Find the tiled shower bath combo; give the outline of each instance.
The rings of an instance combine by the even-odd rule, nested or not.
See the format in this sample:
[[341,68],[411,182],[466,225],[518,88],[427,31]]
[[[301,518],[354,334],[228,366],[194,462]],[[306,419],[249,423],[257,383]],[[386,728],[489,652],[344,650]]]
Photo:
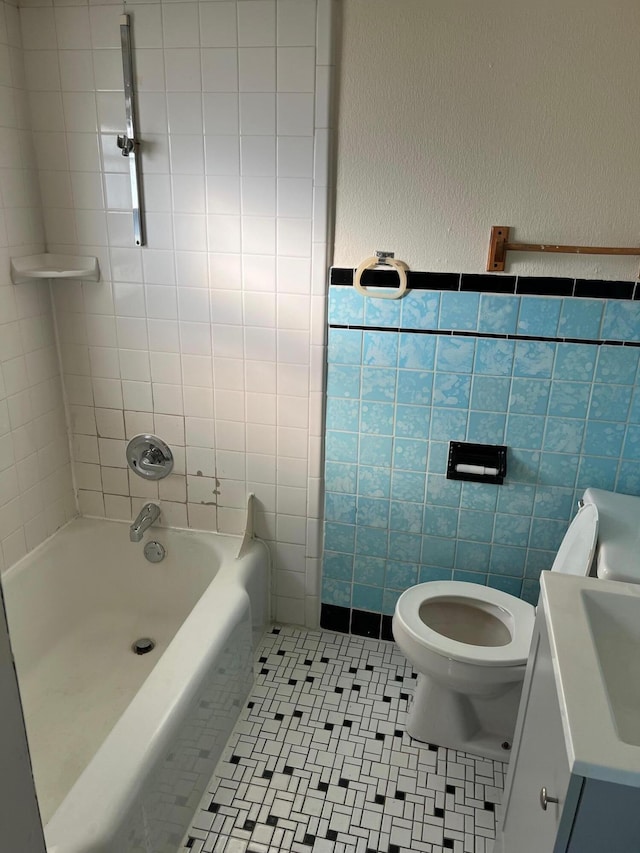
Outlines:
[[[640,307],[634,283],[419,273],[409,273],[409,293],[398,302],[361,296],[351,285],[352,270],[333,269],[330,286],[328,395],[326,428],[325,535],[321,624],[328,628],[390,639],[390,621],[399,593],[418,582],[453,579],[490,585],[536,604],[539,572],[549,568],[583,489],[590,487],[640,494],[640,393],[637,376],[640,351]],[[508,468],[504,486],[446,479],[448,444],[451,440],[508,446]],[[369,280],[379,284],[397,278],[396,273],[374,272]]]

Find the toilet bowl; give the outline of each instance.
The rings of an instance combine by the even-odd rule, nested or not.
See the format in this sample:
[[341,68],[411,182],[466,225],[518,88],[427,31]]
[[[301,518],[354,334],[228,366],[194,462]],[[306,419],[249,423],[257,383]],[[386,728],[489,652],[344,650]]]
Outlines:
[[[477,584],[455,581],[432,581],[409,588],[399,597],[392,622],[394,639],[419,676],[407,721],[407,733],[415,739],[504,761],[509,755],[535,619],[535,608],[522,600],[499,590]],[[595,503],[582,503],[566,534],[555,558],[552,570],[587,576],[593,564],[598,534],[598,509]]]

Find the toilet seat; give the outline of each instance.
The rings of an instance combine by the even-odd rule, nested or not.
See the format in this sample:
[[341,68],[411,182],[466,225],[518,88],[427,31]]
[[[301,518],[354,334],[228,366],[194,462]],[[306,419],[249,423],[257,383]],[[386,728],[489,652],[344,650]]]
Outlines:
[[[399,598],[396,607],[396,614],[415,641],[432,651],[450,659],[479,666],[524,666],[528,658],[535,616],[535,607],[503,591],[477,584],[459,581],[431,581],[408,588]],[[420,617],[421,605],[439,598],[457,599],[472,607],[475,602],[498,608],[507,614],[505,621],[510,627],[512,635],[511,641],[501,646],[478,646],[458,641],[445,636],[428,627]]]

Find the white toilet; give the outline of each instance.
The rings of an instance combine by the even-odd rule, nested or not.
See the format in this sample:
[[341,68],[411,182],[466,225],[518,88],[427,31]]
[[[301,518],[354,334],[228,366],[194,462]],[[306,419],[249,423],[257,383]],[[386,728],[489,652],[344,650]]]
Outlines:
[[[433,581],[409,588],[398,599],[392,624],[395,641],[419,675],[407,722],[408,735],[418,740],[462,750],[498,760],[506,760],[509,754],[534,623],[535,607],[502,591],[477,584],[454,581]],[[640,583],[640,498],[587,488],[577,514],[571,523],[554,560],[552,570],[582,576],[592,574],[612,580]]]

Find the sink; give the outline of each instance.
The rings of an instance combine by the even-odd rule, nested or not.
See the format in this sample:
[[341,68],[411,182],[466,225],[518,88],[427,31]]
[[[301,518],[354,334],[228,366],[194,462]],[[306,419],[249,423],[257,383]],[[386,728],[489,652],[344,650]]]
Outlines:
[[624,594],[591,588],[580,590],[592,644],[595,650],[612,719],[619,739],[630,745],[640,746],[640,596]]

